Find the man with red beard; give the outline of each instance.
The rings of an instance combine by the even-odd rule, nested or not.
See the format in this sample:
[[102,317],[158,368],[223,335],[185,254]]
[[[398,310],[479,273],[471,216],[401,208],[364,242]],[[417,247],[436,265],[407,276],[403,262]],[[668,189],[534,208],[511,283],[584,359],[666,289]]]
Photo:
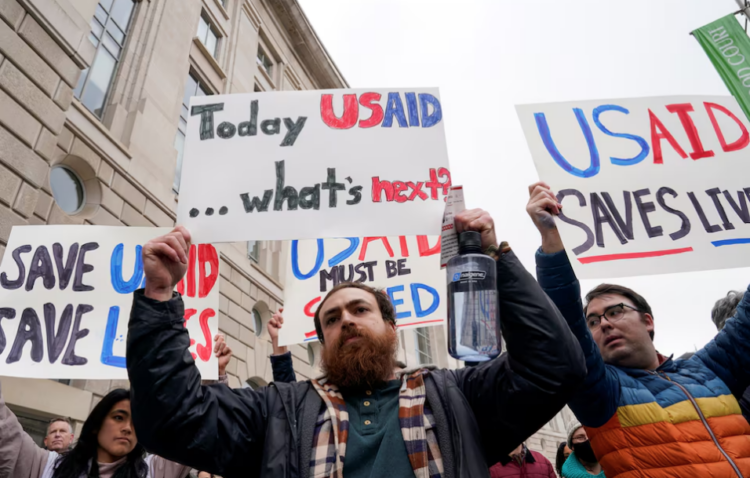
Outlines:
[[142,250],[147,289],[135,292],[129,327],[127,354],[134,423],[146,448],[162,456],[227,478],[248,476],[271,477],[421,477],[489,476],[488,468],[551,419],[572,396],[586,374],[582,351],[556,308],[506,245],[498,249],[492,218],[483,210],[469,210],[456,217],[456,229],[481,232],[483,249],[496,260],[501,323],[508,351],[494,360],[460,370],[423,369],[405,372],[396,367],[396,321],[393,307],[385,294],[359,284],[342,283],[325,296],[315,315],[316,331],[323,347],[322,367],[327,375],[314,381],[272,384],[259,390],[203,387],[188,348],[191,342],[182,323],[183,306],[180,296],[172,291],[185,272],[191,235],[181,227],[146,244]]

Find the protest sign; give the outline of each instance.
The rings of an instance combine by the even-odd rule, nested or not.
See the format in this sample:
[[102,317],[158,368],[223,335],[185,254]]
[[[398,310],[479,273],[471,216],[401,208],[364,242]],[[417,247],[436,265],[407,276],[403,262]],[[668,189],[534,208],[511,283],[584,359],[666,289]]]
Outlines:
[[357,236],[439,234],[445,198],[451,185],[441,107],[437,89],[351,90],[278,92],[192,97],[187,130],[177,221],[188,228],[196,241],[209,243],[254,240],[278,240]]
[[446,202],[445,210],[443,218],[441,236],[441,268],[445,268],[449,260],[453,257],[457,255],[459,251],[458,236],[455,226],[455,216],[459,214],[465,210],[465,205],[462,186],[452,187]]
[[396,312],[396,323],[399,328],[412,328],[442,324],[446,317],[446,283],[445,270],[440,269],[440,236],[435,236],[374,237],[308,240],[292,241],[284,292],[284,327],[280,330],[279,343],[283,345],[313,341],[317,340],[313,318],[318,306],[329,291],[338,284],[345,281],[362,282],[373,287],[384,289],[389,296]]
[[748,121],[733,97],[674,96],[664,97],[572,102],[517,106],[517,111],[540,178],[551,186],[563,208],[557,221],[568,255],[579,278],[605,278],[750,266],[750,174]]
[[[125,353],[128,323],[134,291],[146,285],[141,253],[142,245],[152,238],[168,233],[170,228],[79,226],[15,226],[12,230],[0,270],[0,375],[37,378],[100,379],[127,379]],[[186,326],[191,338],[190,350],[204,379],[217,379],[218,363],[213,353],[213,337],[218,331],[218,290],[219,258],[214,247],[207,244],[191,245],[188,273],[177,287],[184,297]]]

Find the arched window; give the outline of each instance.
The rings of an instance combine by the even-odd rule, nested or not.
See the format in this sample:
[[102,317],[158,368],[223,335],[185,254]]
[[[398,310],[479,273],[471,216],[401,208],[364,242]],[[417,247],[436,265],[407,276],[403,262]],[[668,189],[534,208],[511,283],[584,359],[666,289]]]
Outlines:
[[253,316],[254,326],[256,336],[260,336],[262,334],[263,328],[263,322],[262,317],[260,313],[257,309],[253,308],[252,312]]
[[53,167],[50,172],[50,184],[55,202],[65,213],[70,215],[78,213],[83,207],[86,201],[85,190],[83,182],[77,173],[72,169],[65,166],[59,165]]
[[251,377],[246,380],[243,384],[243,388],[249,388],[253,390],[257,390],[262,387],[267,386],[267,382],[263,379],[259,377]]
[[307,349],[308,359],[310,365],[313,366],[315,362],[315,353],[314,344],[311,343],[307,345]]

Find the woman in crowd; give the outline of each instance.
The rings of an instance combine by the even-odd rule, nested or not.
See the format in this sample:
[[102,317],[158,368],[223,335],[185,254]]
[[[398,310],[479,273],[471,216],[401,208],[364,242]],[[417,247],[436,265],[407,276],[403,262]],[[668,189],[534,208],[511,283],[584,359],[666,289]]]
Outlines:
[[139,444],[132,426],[130,411],[130,392],[124,389],[115,389],[106,395],[94,408],[84,424],[79,440],[69,452],[61,454],[39,448],[23,430],[16,417],[7,407],[4,401],[0,396],[0,476],[38,478],[184,478],[191,469],[152,455],[147,456],[143,446]]
[[[116,389],[106,394],[87,417],[78,441],[70,451],[64,454],[39,448],[21,426],[17,418],[7,406],[0,391],[0,478],[180,478],[186,478],[191,468],[175,463],[154,455],[147,455],[146,450],[138,441],[131,419],[130,392],[124,389]],[[225,368],[231,355],[231,351],[220,335],[215,340],[214,352],[219,357],[220,383],[226,383]]]
[[562,466],[562,478],[605,478],[605,475],[600,464],[592,449],[585,430],[577,420],[574,420],[567,426],[568,436],[567,446],[573,451]]
[[563,465],[569,456],[573,451],[567,446],[567,442],[564,441],[559,444],[557,452],[556,457],[555,469],[558,476],[562,477],[562,469]]

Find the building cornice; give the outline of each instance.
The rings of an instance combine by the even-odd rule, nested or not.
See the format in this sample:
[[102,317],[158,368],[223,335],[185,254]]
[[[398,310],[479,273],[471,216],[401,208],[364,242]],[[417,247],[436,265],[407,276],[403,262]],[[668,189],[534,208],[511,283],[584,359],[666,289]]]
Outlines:
[[266,4],[276,16],[280,24],[289,36],[294,50],[301,61],[309,71],[320,88],[325,89],[348,88],[348,83],[323,45],[297,0],[268,0]]

